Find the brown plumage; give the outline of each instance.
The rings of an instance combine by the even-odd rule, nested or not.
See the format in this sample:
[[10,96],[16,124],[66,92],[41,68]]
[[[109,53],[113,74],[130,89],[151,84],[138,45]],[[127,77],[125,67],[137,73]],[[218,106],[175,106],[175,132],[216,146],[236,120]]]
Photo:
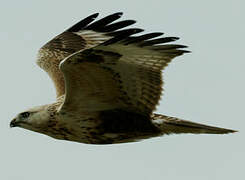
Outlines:
[[136,22],[133,20],[128,20],[113,22],[121,17],[122,13],[116,13],[94,22],[98,14],[96,13],[84,19],[56,37],[43,46],[39,51],[37,63],[43,70],[45,70],[53,81],[56,89],[57,99],[55,103],[29,109],[29,110],[19,114],[11,123],[11,127],[17,126],[48,135],[55,138],[93,144],[106,144],[128,142],[136,141],[141,139],[174,133],[203,133],[222,134],[236,132],[232,130],[208,126],[163,115],[154,114],[153,112],[158,104],[161,96],[163,83],[162,76],[162,71],[172,59],[190,51],[185,50],[186,46],[168,43],[178,40],[178,37],[160,37],[163,33],[158,32],[139,35],[134,35],[143,31],[142,29],[134,28],[125,28]]

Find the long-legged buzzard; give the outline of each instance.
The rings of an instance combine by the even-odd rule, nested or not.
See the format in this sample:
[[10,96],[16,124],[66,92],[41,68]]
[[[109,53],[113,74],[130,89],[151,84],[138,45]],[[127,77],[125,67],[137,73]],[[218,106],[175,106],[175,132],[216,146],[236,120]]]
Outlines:
[[115,21],[121,17],[122,13],[116,13],[94,22],[99,13],[96,13],[82,20],[73,26],[57,36],[42,47],[39,51],[37,63],[42,69],[46,71],[54,83],[57,95],[57,101],[51,104],[35,107],[19,114],[10,124],[11,127],[20,127],[48,135],[57,139],[73,141],[92,144],[110,144],[136,141],[142,139],[174,133],[192,133],[197,134],[201,133],[218,134],[222,134],[236,132],[232,130],[209,126],[188,121],[173,117],[153,113],[161,97],[163,81],[162,78],[162,71],[172,59],[190,51],[185,50],[186,46],[169,43],[177,40],[177,37],[160,37],[164,33],[157,32],[140,35],[134,35],[144,30],[137,28],[125,28],[130,25],[135,24],[134,20]]

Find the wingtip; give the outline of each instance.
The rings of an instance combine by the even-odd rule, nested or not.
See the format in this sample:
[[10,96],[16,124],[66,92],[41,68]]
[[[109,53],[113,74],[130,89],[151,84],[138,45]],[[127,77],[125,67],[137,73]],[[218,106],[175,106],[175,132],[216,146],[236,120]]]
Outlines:
[[173,41],[174,40],[175,41],[181,39],[178,37],[171,37]]
[[182,52],[185,54],[186,54],[192,53],[193,52],[189,50],[185,50],[190,47],[185,45],[180,45],[183,47],[180,47]]
[[99,16],[99,13],[96,13],[92,14],[89,16],[88,17],[88,18],[95,19]]
[[117,13],[110,14],[106,17],[117,17],[118,20],[123,14],[123,12],[115,12]]
[[123,14],[123,12],[116,12],[118,13],[114,13],[114,15],[118,15],[120,18]]
[[66,31],[71,32],[76,32],[82,29],[88,25],[92,22],[98,17],[99,13],[95,13],[83,19],[66,30]]
[[144,29],[138,28],[132,28],[133,30],[134,35],[135,34],[140,33],[144,31]]
[[184,53],[192,53],[192,51],[186,50],[184,50]]

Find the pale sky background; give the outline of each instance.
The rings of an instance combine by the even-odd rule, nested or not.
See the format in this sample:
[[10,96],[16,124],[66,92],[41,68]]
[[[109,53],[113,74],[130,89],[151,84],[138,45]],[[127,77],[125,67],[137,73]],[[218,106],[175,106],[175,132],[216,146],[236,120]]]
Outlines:
[[[1,144],[0,151],[0,180],[45,180],[54,179],[65,180],[70,179],[103,180],[163,180],[216,180],[245,179],[245,126],[244,110],[245,104],[245,87],[244,83],[245,73],[244,37],[245,31],[245,0],[209,0],[201,1],[191,0],[187,1],[173,0],[169,1],[159,0],[144,1],[130,0],[117,1],[111,0],[62,1],[58,0],[26,1],[28,0],[14,1],[1,1],[0,14],[1,25],[0,32],[1,63],[0,80],[1,84],[0,103],[1,110],[0,133]],[[164,72],[165,86],[165,92],[157,112],[201,123],[239,130],[239,133],[227,135],[173,135],[150,139],[135,143],[115,145],[89,145],[65,141],[56,140],[44,135],[18,128],[10,129],[8,124],[16,114],[30,107],[49,103],[55,100],[55,92],[49,77],[34,63],[38,49],[49,40],[83,18],[95,12],[101,13],[100,17],[119,11],[125,12],[122,19],[137,19],[137,27],[146,29],[146,32],[159,31],[165,32],[167,36],[177,36],[182,38],[177,42],[188,46],[192,53],[176,58]]]

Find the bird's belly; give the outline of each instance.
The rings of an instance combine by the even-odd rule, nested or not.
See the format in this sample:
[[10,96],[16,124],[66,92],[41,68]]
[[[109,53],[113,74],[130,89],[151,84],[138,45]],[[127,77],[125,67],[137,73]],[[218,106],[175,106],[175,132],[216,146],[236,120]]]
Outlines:
[[50,136],[56,139],[63,140],[73,141],[81,143],[92,144],[112,144],[119,143],[134,142],[139,140],[148,138],[156,136],[156,134],[151,132],[141,132],[137,131],[123,132],[124,131],[116,132],[106,131],[99,126],[92,123],[76,122],[78,123],[73,123],[71,127],[71,125],[67,125],[57,126],[56,127],[51,129],[47,132],[45,134]]
[[49,126],[47,132],[44,133],[56,139],[72,141],[83,143],[92,144],[97,144],[98,138],[95,138],[101,133],[99,129],[97,127],[99,123],[99,119],[95,118],[87,117],[76,118],[72,117],[66,118],[59,119],[58,123],[54,124],[56,125],[52,127]]
[[122,133],[124,132],[117,133],[105,132],[96,127],[94,127],[82,126],[81,124],[77,124],[77,126],[71,127],[72,126],[66,127],[61,127],[54,130],[53,128],[51,131],[44,133],[56,139],[63,140],[73,141],[81,143],[92,144],[111,144],[118,143],[133,142],[137,140],[139,135],[138,133]]
[[50,134],[48,135],[56,139],[63,140],[71,141],[88,144],[95,144],[99,145],[99,144],[103,145],[107,144],[111,144],[126,143],[140,141],[140,140],[158,136],[156,134],[148,133],[101,133],[95,133],[95,131],[82,131],[84,132],[78,131],[72,131],[74,132],[55,134]]
[[73,141],[90,144],[109,144],[131,142],[138,141],[138,140],[156,136],[160,134],[159,133],[156,128],[149,120],[139,115],[135,114],[128,114],[124,116],[123,115],[122,111],[115,111],[111,112],[106,112],[99,114],[95,116],[77,117],[66,117],[59,120],[55,127],[51,128],[48,135],[58,139]]

